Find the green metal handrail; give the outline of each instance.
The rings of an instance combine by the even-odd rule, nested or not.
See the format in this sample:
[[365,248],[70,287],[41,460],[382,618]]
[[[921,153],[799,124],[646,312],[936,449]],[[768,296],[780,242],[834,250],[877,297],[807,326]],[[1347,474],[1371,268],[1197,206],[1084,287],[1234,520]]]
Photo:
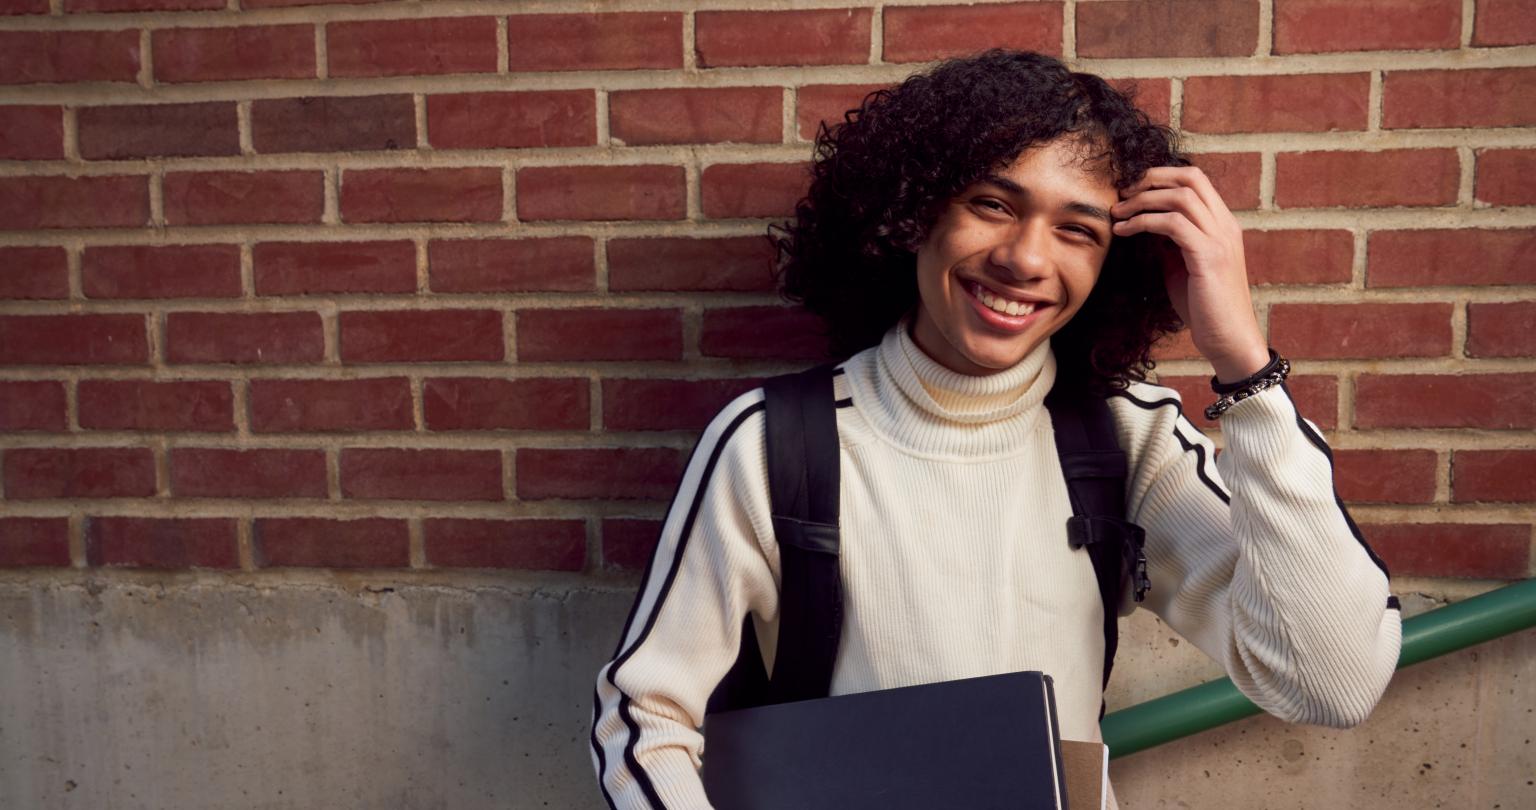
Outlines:
[[[1402,646],[1397,669],[1536,626],[1536,579],[1528,579],[1404,620]],[[1124,756],[1261,712],[1260,708],[1243,696],[1227,677],[1196,686],[1111,713],[1101,721],[1101,729],[1112,758]]]

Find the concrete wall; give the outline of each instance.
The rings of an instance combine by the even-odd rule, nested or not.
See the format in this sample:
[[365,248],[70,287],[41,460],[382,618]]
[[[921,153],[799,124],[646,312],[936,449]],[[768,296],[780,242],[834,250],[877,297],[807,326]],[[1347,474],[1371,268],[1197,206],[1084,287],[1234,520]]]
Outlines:
[[[593,676],[611,652],[631,602],[631,582],[584,578],[434,582],[427,578],[344,577],[320,573],[282,579],[112,574],[0,581],[0,808],[202,810],[206,808],[601,808],[587,751]],[[1265,716],[1116,761],[1111,770],[1124,807],[1223,807],[1240,795],[1248,808],[1531,807],[1535,801],[1536,632],[1527,632],[1401,672],[1373,718],[1351,732],[1287,726]],[[1213,663],[1143,612],[1130,620],[1110,699],[1112,709],[1219,675]],[[1487,586],[1425,583],[1400,590],[1410,613]]]

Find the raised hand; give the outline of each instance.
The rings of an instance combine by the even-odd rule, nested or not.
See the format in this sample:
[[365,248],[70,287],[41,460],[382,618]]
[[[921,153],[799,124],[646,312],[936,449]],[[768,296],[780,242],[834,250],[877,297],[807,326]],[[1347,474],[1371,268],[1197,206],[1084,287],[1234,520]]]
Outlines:
[[1111,208],[1114,235],[1127,236],[1146,231],[1166,238],[1157,240],[1163,273],[1171,301],[1190,331],[1193,344],[1211,364],[1221,382],[1233,382],[1256,372],[1269,361],[1267,345],[1254,314],[1244,258],[1241,227],[1201,169],[1191,166],[1150,168],[1139,182],[1121,191],[1122,200]]

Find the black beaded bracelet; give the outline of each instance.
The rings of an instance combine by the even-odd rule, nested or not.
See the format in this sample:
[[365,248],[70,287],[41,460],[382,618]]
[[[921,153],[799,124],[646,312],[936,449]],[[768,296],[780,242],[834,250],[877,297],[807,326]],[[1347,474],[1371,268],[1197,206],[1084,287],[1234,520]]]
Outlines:
[[1215,420],[1237,403],[1284,381],[1290,370],[1290,363],[1279,355],[1274,349],[1269,348],[1270,361],[1262,368],[1248,377],[1232,383],[1220,383],[1216,375],[1211,378],[1212,391],[1220,395],[1219,399],[1205,410],[1206,419]]

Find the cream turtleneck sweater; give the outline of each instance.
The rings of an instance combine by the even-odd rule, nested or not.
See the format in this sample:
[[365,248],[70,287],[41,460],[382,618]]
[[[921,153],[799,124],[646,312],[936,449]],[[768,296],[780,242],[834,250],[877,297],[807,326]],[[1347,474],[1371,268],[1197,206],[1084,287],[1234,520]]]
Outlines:
[[[1062,737],[1097,741],[1103,655],[1102,610],[1090,559],[1067,544],[1064,524],[1072,514],[1044,400],[1056,377],[1055,357],[1045,343],[1012,368],[981,378],[950,372],[918,349],[903,322],[874,347],[849,358],[835,383],[841,446],[841,564],[845,618],[830,694],[836,695],[1022,670],[1041,670],[1053,676]],[[1182,416],[1174,390],[1135,383],[1108,399],[1128,461],[1127,519],[1144,527],[1151,589],[1141,604],[1225,667],[1238,688],[1265,710],[1288,721],[1348,727],[1370,713],[1396,666],[1401,620],[1385,575],[1335,496],[1329,452],[1315,426],[1301,418],[1283,385],[1243,401],[1222,416],[1226,451],[1213,461],[1213,443]],[[760,388],[726,405],[701,437],[676,495],[614,659],[598,672],[591,746],[603,795],[614,808],[708,808],[699,777],[706,701],[737,655],[742,620],[749,612],[770,669],[777,635],[779,556],[770,521]]]

